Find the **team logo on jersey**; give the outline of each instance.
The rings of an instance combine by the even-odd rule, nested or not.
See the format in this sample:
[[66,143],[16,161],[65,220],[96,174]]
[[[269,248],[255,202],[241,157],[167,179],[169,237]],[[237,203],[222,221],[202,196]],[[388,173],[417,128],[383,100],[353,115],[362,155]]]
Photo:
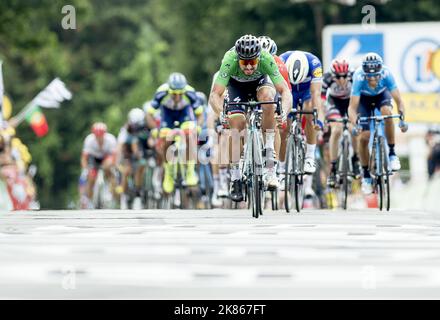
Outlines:
[[322,77],[323,72],[321,67],[316,68],[313,72],[313,76],[316,78],[318,78]]
[[219,75],[223,78],[228,78],[228,73],[224,72]]

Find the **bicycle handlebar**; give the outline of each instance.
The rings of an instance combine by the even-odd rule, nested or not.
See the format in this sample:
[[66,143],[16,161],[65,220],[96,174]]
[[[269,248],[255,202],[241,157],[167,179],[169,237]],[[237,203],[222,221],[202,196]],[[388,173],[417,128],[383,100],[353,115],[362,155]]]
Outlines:
[[343,118],[331,119],[327,119],[326,122],[329,123],[335,122],[336,123],[347,123],[349,122],[349,118],[347,117],[341,117]]
[[398,114],[393,114],[395,115],[386,115],[374,116],[362,117],[358,117],[358,123],[364,121],[374,120],[381,121],[392,118],[397,118],[401,120],[403,120],[403,119],[402,115]]
[[276,101],[266,101],[260,102],[250,101],[248,102],[235,102],[227,103],[228,106],[247,106],[252,107],[261,105],[274,104],[278,104],[278,102]]

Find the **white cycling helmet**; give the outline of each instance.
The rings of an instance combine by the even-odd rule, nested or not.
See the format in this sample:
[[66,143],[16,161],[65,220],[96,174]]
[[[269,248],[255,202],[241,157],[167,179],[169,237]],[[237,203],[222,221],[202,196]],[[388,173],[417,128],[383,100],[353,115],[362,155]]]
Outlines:
[[266,36],[261,36],[257,39],[259,39],[263,50],[267,51],[268,52],[272,55],[275,55],[277,52],[277,46],[276,44],[270,37]]
[[143,110],[139,108],[134,108],[129,112],[128,117],[128,121],[129,125],[142,126],[144,123],[145,114]]
[[307,77],[309,70],[309,65],[307,57],[305,53],[301,51],[293,51],[289,57],[286,62],[286,68],[287,66],[290,82],[293,84],[298,84],[303,82]]

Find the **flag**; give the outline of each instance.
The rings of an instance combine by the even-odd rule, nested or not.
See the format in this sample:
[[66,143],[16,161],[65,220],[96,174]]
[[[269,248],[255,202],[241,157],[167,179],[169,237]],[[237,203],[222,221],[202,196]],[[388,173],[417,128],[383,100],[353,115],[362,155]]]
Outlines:
[[46,135],[48,133],[49,129],[47,121],[40,107],[36,105],[28,111],[26,115],[26,119],[27,121],[30,125],[35,133],[38,137],[42,137]]
[[71,100],[72,96],[71,92],[66,88],[64,83],[60,79],[56,78],[41,92],[36,96],[32,102],[33,105],[37,105],[43,108],[60,108],[60,103],[66,100]]
[[3,80],[2,65],[3,63],[0,59],[0,124],[2,124],[3,120],[3,103],[4,89]]

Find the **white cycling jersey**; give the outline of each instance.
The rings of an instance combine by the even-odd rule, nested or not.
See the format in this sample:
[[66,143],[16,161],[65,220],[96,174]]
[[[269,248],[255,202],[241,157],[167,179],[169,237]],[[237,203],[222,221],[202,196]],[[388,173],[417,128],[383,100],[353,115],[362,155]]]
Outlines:
[[109,155],[110,155],[116,152],[117,142],[115,136],[107,132],[104,137],[104,141],[102,146],[100,147],[94,134],[89,134],[86,138],[84,142],[83,152],[94,157],[98,159],[102,159]]

